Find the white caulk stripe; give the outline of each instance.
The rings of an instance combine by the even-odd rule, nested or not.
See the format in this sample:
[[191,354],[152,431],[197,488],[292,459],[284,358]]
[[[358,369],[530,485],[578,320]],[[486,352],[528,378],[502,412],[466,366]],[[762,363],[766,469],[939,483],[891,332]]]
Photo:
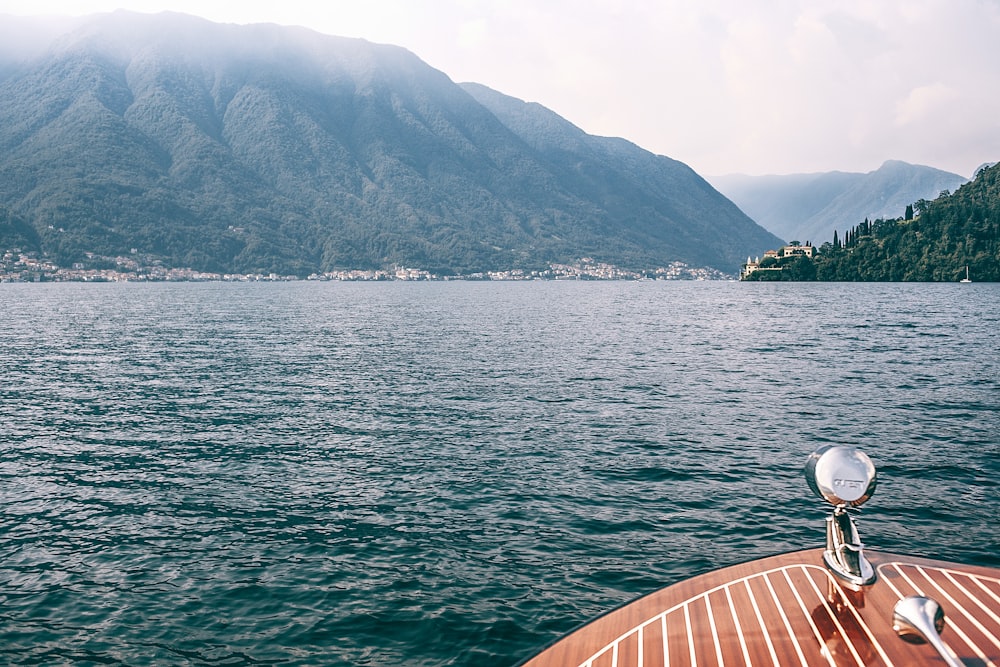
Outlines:
[[739,639],[745,662],[746,667],[752,667],[751,661],[749,656],[748,647],[745,638],[731,594],[729,586],[726,586],[724,590],[730,607],[731,614],[736,630],[737,635]]
[[697,667],[697,662],[693,639],[693,633],[690,618],[689,607],[686,603],[684,607],[684,612],[690,656],[691,662],[691,667]]
[[756,615],[763,636],[765,640],[772,658],[774,666],[779,664],[777,656],[757,603],[749,584],[748,580],[744,578],[743,582],[748,594]]
[[[995,580],[988,578],[970,575],[966,575],[982,590],[989,596],[1000,606],[1000,596],[998,596],[992,591],[987,588],[982,582],[982,580],[995,581]],[[963,573],[955,573],[958,574],[965,574]]]
[[[949,581],[965,595],[974,602],[977,607],[984,613],[990,617],[994,622],[1000,625],[1000,617],[991,609],[984,604],[982,600],[964,586],[954,577],[949,570],[940,570]],[[993,639],[994,643],[998,642],[996,637],[991,631],[988,635]]]
[[965,606],[956,600],[935,581],[928,574],[921,566],[914,566],[917,571],[929,582],[931,586],[938,590],[943,597],[950,602],[953,607],[984,635],[991,640],[994,645],[1000,648],[1000,642],[974,617],[969,613]]
[[[787,569],[783,573],[795,597],[804,616],[807,620],[819,645],[823,646],[825,641],[821,633],[815,623],[807,606],[792,581]],[[836,667],[831,654],[827,651],[821,651],[821,653],[827,660],[831,667]],[[808,577],[808,572],[802,567],[803,574]]]
[[661,615],[661,624],[662,638],[664,662],[664,667],[669,667],[670,664],[668,646],[668,641],[666,621],[666,614]]
[[771,595],[772,599],[776,606],[783,622],[786,630],[794,646],[796,652],[799,657],[802,667],[809,667],[787,616],[782,605],[781,601],[778,597],[769,577],[765,574],[764,580]]
[[709,596],[705,595],[705,599],[707,612],[716,652],[717,660],[720,666],[724,664],[719,638],[712,607],[710,601]]
[[638,630],[637,636],[638,644],[637,667],[644,667],[644,633],[643,626],[640,626]]

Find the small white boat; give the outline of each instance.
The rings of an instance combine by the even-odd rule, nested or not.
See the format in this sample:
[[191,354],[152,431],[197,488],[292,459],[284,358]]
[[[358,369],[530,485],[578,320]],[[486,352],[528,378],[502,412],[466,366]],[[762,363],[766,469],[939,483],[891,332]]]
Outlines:
[[968,264],[966,267],[966,277],[963,279],[959,281],[962,283],[970,283],[972,282],[970,278]]
[[709,572],[661,589],[585,625],[524,663],[522,667],[785,666],[806,667],[946,665],[950,667],[1000,666],[1000,570],[895,554],[866,552],[848,510],[865,502],[875,490],[875,469],[867,455],[847,446],[823,446],[806,463],[806,478],[813,491],[836,508],[827,519],[827,547],[774,556]]

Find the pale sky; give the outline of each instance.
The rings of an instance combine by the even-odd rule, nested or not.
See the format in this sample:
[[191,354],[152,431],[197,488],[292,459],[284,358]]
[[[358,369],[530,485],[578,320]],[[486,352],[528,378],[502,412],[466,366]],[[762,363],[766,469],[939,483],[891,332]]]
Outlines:
[[683,161],[703,175],[791,173],[841,170],[867,173],[889,158],[932,166],[968,176],[983,162],[1000,161],[1000,0],[327,0],[0,0],[0,15],[79,15],[123,8],[141,12],[178,11],[225,23],[266,22],[307,27],[323,33],[403,46],[457,82],[474,81],[515,97],[544,105],[591,134],[623,137],[653,152]]

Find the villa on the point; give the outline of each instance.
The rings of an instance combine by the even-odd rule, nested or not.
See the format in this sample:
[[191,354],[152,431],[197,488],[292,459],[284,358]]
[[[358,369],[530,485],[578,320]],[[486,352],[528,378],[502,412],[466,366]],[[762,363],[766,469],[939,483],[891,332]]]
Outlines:
[[769,250],[765,252],[763,258],[759,257],[753,260],[748,256],[747,262],[741,267],[740,280],[743,280],[756,271],[779,271],[783,270],[779,264],[779,260],[796,256],[804,256],[812,259],[815,255],[815,249],[808,240],[804,246],[796,242],[783,246],[777,250]]

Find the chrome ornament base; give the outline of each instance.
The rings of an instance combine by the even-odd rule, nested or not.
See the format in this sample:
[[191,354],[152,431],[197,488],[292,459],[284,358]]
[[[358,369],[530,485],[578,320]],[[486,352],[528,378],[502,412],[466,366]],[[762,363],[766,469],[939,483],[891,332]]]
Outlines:
[[816,450],[807,460],[805,471],[808,484],[814,493],[834,506],[833,516],[827,517],[826,536],[826,549],[823,556],[824,563],[832,573],[849,586],[855,589],[872,584],[876,581],[876,572],[864,554],[864,546],[860,539],[855,523],[848,513],[848,507],[858,507],[870,498],[876,488],[876,470],[868,456],[854,448],[843,446],[827,445]]
[[876,580],[876,571],[864,554],[864,546],[859,537],[853,520],[843,508],[838,507],[832,516],[827,518],[827,548],[823,555],[824,563],[832,573],[849,586],[856,589],[873,584]]

